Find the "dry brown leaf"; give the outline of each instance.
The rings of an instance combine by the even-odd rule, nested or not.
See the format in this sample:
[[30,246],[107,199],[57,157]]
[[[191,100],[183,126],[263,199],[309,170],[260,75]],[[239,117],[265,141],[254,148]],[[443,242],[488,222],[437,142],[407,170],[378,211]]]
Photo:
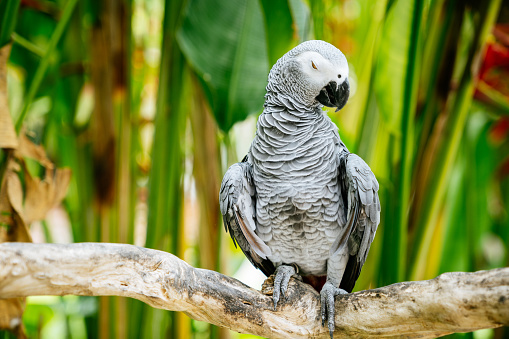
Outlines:
[[0,329],[9,330],[15,334],[17,338],[26,338],[23,328],[22,318],[25,306],[25,298],[13,298],[11,299],[0,299]]
[[22,163],[24,168],[26,190],[25,195],[25,200],[23,217],[26,224],[29,224],[34,221],[44,219],[49,210],[59,204],[66,194],[70,182],[71,174],[71,170],[67,168],[54,170],[50,169],[46,169],[46,176],[44,180],[31,176],[23,161]]
[[[22,193],[22,189],[20,180],[15,171],[19,166],[12,157],[9,157],[6,171],[3,182],[0,188],[0,242],[31,242],[31,238],[28,232],[27,228],[18,212],[13,207],[12,200],[18,209],[21,207]],[[15,334],[17,338],[26,338],[22,323],[22,317],[25,306],[25,298],[14,298],[10,299],[0,299],[0,329],[5,330],[9,330]]]
[[[15,171],[19,166],[13,158],[10,158],[7,168],[7,172],[5,175],[5,190],[0,193],[2,197],[1,201],[4,205],[0,207],[0,211],[6,211],[9,217],[7,221],[7,235],[6,239],[2,239],[3,241],[16,242],[31,242],[32,240],[27,227],[27,223],[24,221],[23,212],[23,190],[21,182],[18,175]],[[7,196],[7,205],[6,202],[4,196]]]
[[[54,169],[54,166],[47,157],[42,146],[35,145],[27,138],[24,136],[20,138],[20,151],[14,152],[14,156],[9,157],[8,163],[5,175],[5,185],[0,192],[0,212],[7,214],[0,217],[0,222],[14,229],[9,231],[9,233],[14,231],[18,238],[8,237],[12,241],[31,241],[29,233],[25,226],[30,224],[31,222],[44,219],[47,212],[61,202],[65,196],[70,182],[71,174],[71,170],[67,168],[61,169]],[[45,168],[45,176],[44,180],[32,176],[29,171],[22,156],[28,156],[40,162]],[[25,190],[24,190],[17,172],[22,172],[24,177],[25,185]]]
[[0,137],[0,148],[16,149],[18,145],[18,142],[8,105],[7,96],[7,63],[10,53],[11,45],[9,44],[0,49]]
[[[14,156],[18,160],[10,159],[6,175],[7,185],[7,191],[10,205],[14,210],[16,215],[21,218],[24,225],[29,225],[31,222],[44,219],[47,212],[61,202],[65,196],[70,182],[71,172],[70,168],[59,169],[55,169],[53,163],[49,160],[43,147],[35,144],[27,138],[25,134],[21,132],[19,142],[19,148],[14,152]],[[45,167],[45,176],[44,180],[32,176],[29,171],[24,160],[24,157],[32,158]],[[17,173],[22,171],[25,182],[25,192],[23,189]]]
[[56,170],[55,181],[54,179],[55,185],[55,194],[52,208],[53,207],[58,206],[65,197],[67,193],[68,187],[69,187],[72,174],[72,170],[69,168],[60,168]]
[[[49,209],[60,203],[65,196],[70,181],[71,173],[70,169],[55,169],[53,163],[49,160],[43,147],[30,141],[24,133],[20,133],[20,137],[18,141],[8,106],[7,95],[7,63],[10,53],[10,44],[0,49],[0,148],[15,150],[7,152],[7,164],[0,187],[0,242],[28,242],[32,241],[27,225],[36,220],[43,220]],[[0,299],[0,329],[12,331],[19,338],[26,338],[22,322],[22,318],[25,304],[25,298]],[[32,177],[26,166],[24,159],[25,157],[34,159],[45,168],[45,180]],[[25,192],[22,184],[18,173],[22,173],[25,181]]]
[[0,188],[0,242],[4,242],[8,241],[10,228],[12,228],[14,224],[13,215],[13,210],[11,206],[6,192],[7,180],[4,180]]
[[31,237],[25,224],[22,217],[22,200],[23,194],[21,182],[16,172],[19,170],[19,165],[11,156],[8,160],[7,167],[3,182],[0,189],[0,242],[12,242],[16,241],[23,242],[31,242]]
[[19,159],[23,157],[27,157],[35,160],[43,166],[48,169],[53,169],[54,167],[53,163],[48,159],[46,153],[42,145],[37,145],[30,140],[28,138],[25,133],[21,132],[19,139],[19,145],[15,152],[15,156]]
[[17,213],[21,215],[23,214],[23,190],[21,182],[16,172],[12,171],[13,170],[9,170],[6,174],[7,188],[7,194],[10,204],[12,208]]
[[[20,168],[13,159],[9,151],[6,171],[4,175],[3,182],[0,182],[0,242],[13,241],[31,242],[31,238],[20,214],[14,210],[9,193],[12,193],[12,199],[19,209],[20,208],[23,194],[21,184],[15,170]],[[18,141],[8,105],[7,90],[7,61],[10,55],[11,45],[9,44],[0,49],[0,149],[16,149],[18,146]],[[13,332],[17,338],[26,338],[23,327],[22,318],[25,306],[25,298],[8,299],[0,300],[0,329],[9,330]]]

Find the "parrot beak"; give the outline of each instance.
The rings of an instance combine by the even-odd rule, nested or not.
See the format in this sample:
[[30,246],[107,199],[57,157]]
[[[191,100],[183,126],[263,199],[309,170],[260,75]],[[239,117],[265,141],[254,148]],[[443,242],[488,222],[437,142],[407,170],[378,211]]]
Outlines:
[[339,87],[336,82],[332,81],[322,88],[319,94],[316,98],[316,100],[325,106],[330,107],[337,107],[336,112],[343,108],[347,101],[349,97],[350,85],[347,78]]

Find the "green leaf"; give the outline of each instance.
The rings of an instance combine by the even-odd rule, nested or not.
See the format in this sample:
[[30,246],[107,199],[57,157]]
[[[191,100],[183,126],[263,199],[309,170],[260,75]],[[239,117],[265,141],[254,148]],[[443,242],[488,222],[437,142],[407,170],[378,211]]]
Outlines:
[[310,7],[313,20],[313,28],[315,39],[323,40],[324,34],[324,25],[325,9],[325,5],[324,0],[311,0],[310,3]]
[[0,47],[1,47],[8,43],[14,30],[17,17],[17,13],[20,5],[20,0],[4,0],[0,2]]
[[66,4],[61,17],[52,35],[47,49],[38,66],[31,84],[30,85],[23,107],[16,123],[16,131],[20,131],[25,117],[28,111],[29,106],[33,101],[41,83],[50,64],[52,54],[57,48],[58,43],[64,32],[70,20],[75,7],[77,3],[77,0],[68,0]]
[[458,88],[457,93],[452,104],[447,124],[441,132],[442,142],[438,150],[431,178],[423,204],[423,208],[418,219],[418,242],[414,248],[413,261],[413,268],[410,278],[414,280],[423,279],[425,265],[436,224],[443,202],[453,168],[462,139],[474,93],[474,80],[476,76],[474,66],[480,52],[496,20],[501,0],[492,0],[483,3],[475,30],[475,34],[469,49],[468,56]]
[[[146,246],[170,252],[178,256],[183,256],[181,242],[184,197],[183,182],[185,154],[184,153],[187,112],[189,111],[189,69],[186,65],[185,59],[176,41],[176,29],[183,12],[185,0],[166,0],[163,27],[159,84],[157,95],[155,125],[153,148],[151,155],[153,160],[149,180],[148,219]],[[182,318],[175,312],[169,313],[165,311],[153,309],[146,305],[132,308],[137,315],[144,318],[145,325],[135,337],[157,337],[162,335],[157,333],[167,333],[170,338],[182,338],[181,329],[186,327],[181,324]]]
[[289,0],[289,3],[292,14],[294,25],[300,42],[308,40],[311,33],[311,15],[309,6],[302,0]]
[[255,1],[242,0],[229,2],[214,0],[191,0],[188,5],[185,17],[177,34],[177,40],[185,56],[200,78],[211,107],[220,128],[226,132],[232,127],[235,122],[245,119],[250,113],[259,112],[262,108],[269,67],[263,16],[259,3]]
[[405,90],[405,82],[407,74],[407,68],[409,61],[409,51],[411,40],[412,21],[413,17],[414,1],[398,1],[391,4],[382,33],[381,43],[379,47],[378,56],[378,61],[375,72],[375,90],[382,119],[385,121],[391,132],[398,134],[401,133],[401,123],[403,112],[403,101]]
[[406,272],[406,260],[405,256],[408,246],[407,234],[408,226],[408,211],[410,204],[410,191],[414,153],[415,128],[414,123],[420,64],[420,49],[422,38],[420,33],[424,4],[422,0],[413,1],[399,1],[392,4],[387,15],[382,34],[382,41],[379,46],[378,64],[376,68],[375,81],[375,89],[382,120],[394,137],[393,152],[399,151],[399,158],[394,158],[393,166],[398,169],[396,173],[391,172],[391,178],[395,186],[389,205],[395,219],[389,232],[384,233],[384,247],[389,261],[397,262],[397,265],[392,265],[389,272],[384,272],[386,281],[392,282],[404,280]]
[[294,34],[292,14],[289,2],[284,0],[279,1],[267,0],[260,0],[265,18],[266,35],[268,48],[269,61],[272,66],[275,62],[291,48],[294,38]]

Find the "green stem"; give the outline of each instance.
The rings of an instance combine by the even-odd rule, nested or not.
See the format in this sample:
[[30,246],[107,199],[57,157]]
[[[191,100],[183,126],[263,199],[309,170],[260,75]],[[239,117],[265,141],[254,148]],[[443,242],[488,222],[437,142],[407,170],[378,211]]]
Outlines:
[[[175,34],[180,24],[183,10],[185,6],[185,0],[174,1],[166,0],[163,24],[163,31],[159,83],[156,106],[155,128],[152,155],[153,162],[150,175],[148,204],[149,208],[146,246],[167,251],[176,255],[181,255],[181,230],[183,215],[183,192],[184,152],[186,122],[186,111],[183,107],[185,100],[184,92],[188,84],[186,80],[186,65],[184,57],[176,41]],[[168,324],[162,325],[170,338],[182,338],[185,326],[175,312],[171,312],[171,328],[167,328]],[[166,315],[161,309],[152,311],[155,321]],[[150,327],[154,327],[156,323],[152,322]]]
[[0,48],[9,43],[11,38],[11,35],[14,30],[16,23],[17,17],[18,17],[17,13],[19,9],[20,0],[5,0],[0,2]]
[[19,133],[28,110],[30,105],[34,99],[50,63],[50,59],[66,27],[69,22],[74,9],[78,0],[69,0],[55,29],[50,39],[48,47],[37,68],[32,81],[28,90],[27,96],[16,124],[16,131]]
[[21,36],[16,33],[12,33],[11,37],[12,37],[13,42],[40,57],[43,57],[45,53],[44,50],[30,41]]
[[310,1],[311,13],[312,13],[315,39],[317,39],[322,40],[324,35],[324,25],[323,20],[325,13],[325,5],[323,0],[313,0],[315,1]]
[[398,185],[398,193],[400,201],[400,205],[398,209],[397,222],[399,231],[398,252],[398,264],[397,277],[398,281],[403,281],[406,274],[407,231],[408,233],[408,214],[412,174],[415,126],[414,121],[416,106],[417,93],[419,73],[420,68],[416,66],[419,58],[418,54],[420,39],[420,29],[424,4],[424,0],[417,0],[414,5],[408,59],[405,82],[405,92],[403,100],[403,105],[402,124],[403,130],[401,144],[400,179]]

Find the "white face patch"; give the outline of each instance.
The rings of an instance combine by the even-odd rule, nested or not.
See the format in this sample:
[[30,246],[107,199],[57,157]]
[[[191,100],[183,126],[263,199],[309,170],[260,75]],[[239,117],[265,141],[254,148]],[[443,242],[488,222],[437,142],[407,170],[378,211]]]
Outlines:
[[348,77],[348,65],[346,62],[341,64],[334,64],[330,61],[326,59],[319,53],[312,51],[305,51],[296,57],[297,62],[300,64],[302,72],[309,81],[312,86],[321,88],[331,81],[335,81],[339,85],[343,83]]
[[[269,81],[267,87],[269,101],[275,104],[285,105],[278,96],[285,97],[290,100],[311,111],[322,104],[317,98],[326,85],[332,82],[335,83],[336,88],[343,87],[348,82],[349,72],[348,64],[346,59],[342,52],[332,45],[322,41],[315,40],[311,40],[302,43],[288,52],[276,62],[269,74]],[[270,96],[273,92],[279,94],[276,96]],[[325,97],[320,99],[325,102]]]

